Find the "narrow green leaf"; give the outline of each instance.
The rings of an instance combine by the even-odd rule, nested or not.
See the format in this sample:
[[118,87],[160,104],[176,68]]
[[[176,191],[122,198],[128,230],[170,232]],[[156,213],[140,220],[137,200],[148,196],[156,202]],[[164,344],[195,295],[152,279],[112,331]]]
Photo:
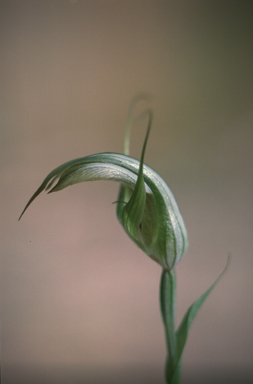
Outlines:
[[176,365],[180,364],[183,351],[187,338],[190,327],[197,313],[204,302],[210,293],[216,285],[227,269],[229,262],[230,258],[228,255],[228,259],[225,268],[215,281],[205,293],[200,296],[189,308],[184,317],[176,333],[177,341],[176,361]]

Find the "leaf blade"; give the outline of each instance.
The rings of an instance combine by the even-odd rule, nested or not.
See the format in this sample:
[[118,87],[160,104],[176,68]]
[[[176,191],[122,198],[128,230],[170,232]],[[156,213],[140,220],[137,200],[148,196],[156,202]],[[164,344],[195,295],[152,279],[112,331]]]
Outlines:
[[192,304],[187,311],[179,326],[177,331],[176,332],[177,343],[176,362],[176,366],[181,363],[181,360],[184,347],[185,346],[188,335],[189,330],[192,323],[194,319],[200,308],[208,296],[221,278],[224,274],[228,267],[230,259],[229,255],[227,261],[225,268],[211,286]]

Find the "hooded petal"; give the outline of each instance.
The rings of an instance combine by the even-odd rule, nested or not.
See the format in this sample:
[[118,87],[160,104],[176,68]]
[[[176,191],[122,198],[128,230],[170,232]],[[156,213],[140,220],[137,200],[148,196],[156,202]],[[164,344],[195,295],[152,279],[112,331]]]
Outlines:
[[116,181],[121,183],[117,204],[117,215],[118,219],[129,236],[142,250],[164,268],[169,270],[175,266],[185,253],[188,245],[187,234],[184,222],[173,194],[162,178],[151,168],[144,164],[144,156],[152,119],[152,115],[149,110],[149,124],[144,142],[140,161],[128,156],[130,123],[128,122],[125,138],[125,155],[114,153],[100,153],[73,160],[66,163],[53,170],[45,179],[41,185],[28,202],[20,216],[19,220],[33,200],[44,190],[50,189],[49,193],[59,191],[71,185],[85,181],[104,180]]
[[[25,207],[19,219],[21,218],[25,211],[32,202],[43,190],[47,190],[51,187],[53,188],[48,193],[59,191],[71,185],[85,181],[102,180],[111,180],[120,182],[128,188],[128,192],[133,198],[123,203],[119,201],[117,205],[122,207],[122,213],[117,215],[120,221],[131,238],[152,258],[158,262],[165,268],[170,269],[178,262],[185,252],[187,248],[187,235],[185,226],[180,212],[174,197],[168,186],[160,176],[151,168],[143,163],[143,181],[140,193],[132,194],[136,185],[140,166],[140,161],[125,155],[113,153],[100,153],[70,161],[60,166],[51,172],[45,179],[41,185],[31,198]],[[141,204],[141,212],[134,225],[126,217],[131,217],[130,212],[134,212]],[[52,187],[52,182],[56,182],[58,180],[55,186]],[[142,202],[138,199],[142,196]]]

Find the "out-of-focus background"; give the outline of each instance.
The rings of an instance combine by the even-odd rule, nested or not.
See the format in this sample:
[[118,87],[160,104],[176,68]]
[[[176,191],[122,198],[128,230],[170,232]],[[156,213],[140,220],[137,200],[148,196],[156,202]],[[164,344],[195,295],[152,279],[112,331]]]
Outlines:
[[[183,358],[183,384],[202,376],[205,383],[231,382],[246,383],[252,372],[253,345],[252,334],[253,315],[252,298],[253,238],[252,234],[253,64],[253,30],[251,2],[243,1],[54,1],[5,1],[1,2],[1,145],[1,180],[2,332],[2,384],[51,382],[68,383],[164,383],[165,342],[159,307],[159,284],[161,268],[132,243],[117,222],[113,201],[117,199],[118,184],[109,182],[83,183],[51,195],[41,194],[18,223],[18,217],[27,201],[45,177],[52,169],[66,161],[98,152],[122,152],[125,122],[130,101],[139,92],[151,93],[154,120],[144,161],[163,177],[173,191],[183,215],[189,234],[190,249],[176,268],[178,278],[177,325],[190,304],[208,288],[225,266],[229,251],[232,256],[230,268],[202,307],[192,326]],[[145,131],[145,123],[134,125],[131,141],[131,155],[139,159]],[[140,101],[136,113],[145,109],[148,104]]]

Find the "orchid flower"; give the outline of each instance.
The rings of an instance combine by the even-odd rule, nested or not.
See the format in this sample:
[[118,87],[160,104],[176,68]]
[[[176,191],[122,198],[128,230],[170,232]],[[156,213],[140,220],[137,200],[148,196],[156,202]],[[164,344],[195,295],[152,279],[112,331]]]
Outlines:
[[[38,189],[31,198],[25,208],[20,217],[36,197],[44,190],[50,190],[49,193],[59,191],[71,185],[85,181],[104,180],[110,180],[117,181],[121,183],[117,204],[117,216],[119,221],[132,240],[149,256],[156,261],[164,268],[170,270],[177,264],[184,254],[188,246],[187,234],[184,222],[174,197],[169,188],[160,176],[143,162],[146,145],[150,129],[152,118],[151,111],[148,111],[149,119],[148,127],[143,147],[140,161],[125,155],[114,153],[102,153],[88,156],[70,161],[53,170],[46,178]],[[53,183],[58,179],[57,184],[52,188]],[[125,136],[128,137],[129,130]]]
[[160,300],[162,317],[165,329],[167,348],[167,354],[165,377],[168,384],[179,384],[182,353],[185,345],[190,326],[198,310],[221,276],[213,284],[202,296],[191,305],[177,330],[175,328],[176,275],[174,268],[186,252],[188,245],[187,231],[181,214],[176,201],[171,191],[163,179],[151,168],[144,163],[144,157],[152,121],[152,113],[150,109],[144,113],[148,118],[148,125],[141,154],[140,161],[129,156],[130,129],[134,107],[139,98],[135,98],[130,106],[124,142],[124,154],[112,153],[102,153],[91,155],[66,162],[50,172],[28,202],[19,218],[20,219],[28,207],[39,194],[44,190],[50,193],[59,191],[71,185],[85,181],[108,180],[120,182],[120,189],[116,203],[117,207],[116,211],[118,220],[130,238],[152,259],[161,265],[162,269],[160,292]]

